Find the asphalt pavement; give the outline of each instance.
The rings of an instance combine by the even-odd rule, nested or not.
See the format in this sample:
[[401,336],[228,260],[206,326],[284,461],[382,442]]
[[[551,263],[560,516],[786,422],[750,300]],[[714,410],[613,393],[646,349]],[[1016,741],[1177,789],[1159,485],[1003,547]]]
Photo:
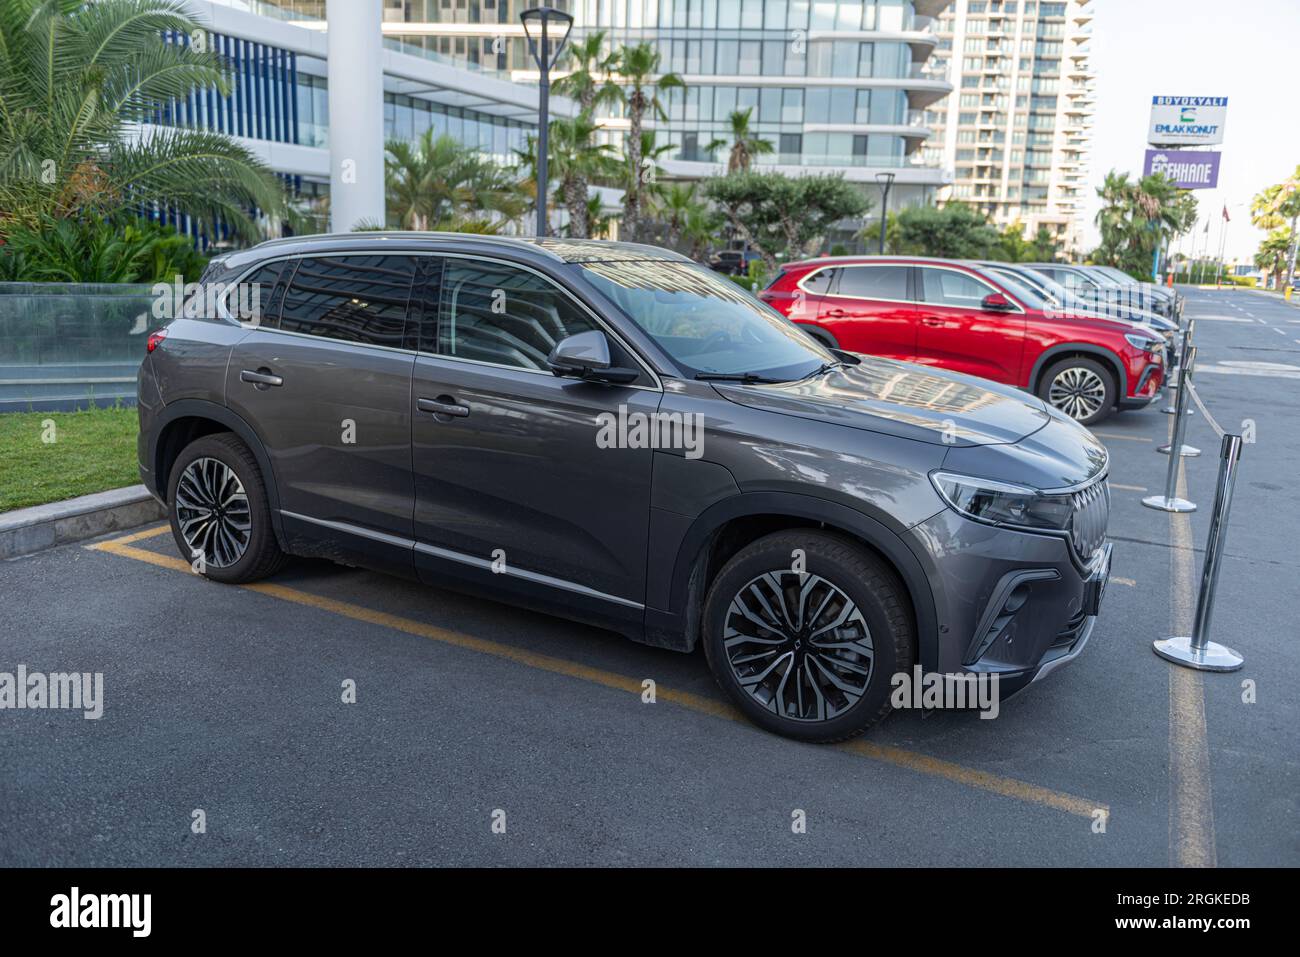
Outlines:
[[[1212,635],[1243,654],[1247,665],[1235,674],[1200,674],[1177,668],[1152,654],[1153,639],[1190,628],[1217,468],[1218,437],[1204,413],[1190,416],[1186,441],[1205,453],[1183,461],[1182,492],[1201,508],[1178,517],[1141,507],[1140,498],[1162,490],[1170,421],[1157,407],[1121,414],[1096,428],[1112,453],[1114,565],[1098,628],[1079,660],[1003,704],[996,721],[968,713],[898,713],[855,743],[837,747],[804,745],[769,735],[737,719],[717,690],[702,659],[636,645],[612,634],[477,599],[322,562],[297,561],[265,584],[237,589],[200,579],[178,560],[170,535],[152,527],[0,563],[0,670],[103,672],[103,716],[95,721],[69,710],[0,710],[0,866],[92,865],[1300,865],[1300,624],[1300,508],[1300,309],[1255,291],[1187,291],[1199,349],[1195,388],[1219,428],[1252,435],[1242,459]],[[655,703],[643,700],[644,680],[655,681]]]

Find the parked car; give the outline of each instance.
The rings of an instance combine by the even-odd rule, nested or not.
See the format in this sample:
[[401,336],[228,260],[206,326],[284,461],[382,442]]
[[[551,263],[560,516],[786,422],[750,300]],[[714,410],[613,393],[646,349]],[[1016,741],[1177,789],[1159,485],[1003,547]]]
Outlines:
[[728,275],[743,275],[748,271],[749,263],[761,259],[758,253],[753,251],[733,250],[720,250],[710,257],[709,266],[716,272]]
[[1167,318],[1176,318],[1177,312],[1176,305],[1164,294],[1149,294],[1138,288],[1122,286],[1110,277],[1095,271],[1090,267],[1053,263],[1025,263],[1026,267],[1045,274],[1063,286],[1075,297],[1090,304],[1093,308],[1108,315],[1135,308],[1154,312]]
[[1169,304],[1173,309],[1165,315],[1176,317],[1181,315],[1184,302],[1184,298],[1173,289],[1152,282],[1139,280],[1120,269],[1111,266],[1093,265],[1087,268],[1111,280],[1121,287],[1138,290],[1143,294]]
[[1159,332],[1165,340],[1169,371],[1176,367],[1179,356],[1179,322],[1132,306],[1117,305],[1103,312],[1096,309],[1093,305],[1070,294],[1068,290],[1043,273],[1020,264],[995,261],[980,261],[975,264],[982,270],[1028,286],[1048,302],[1057,314],[1067,317],[1084,316],[1119,319],[1150,327]]
[[955,372],[829,351],[738,286],[672,252],[630,244],[419,233],[357,233],[276,241],[214,259],[202,283],[259,284],[261,309],[251,322],[237,322],[224,298],[153,333],[138,378],[141,479],[168,509],[176,547],[198,572],[218,582],[249,582],[272,573],[291,555],[318,556],[465,590],[613,629],[641,642],[688,653],[700,643],[722,689],[743,713],[768,730],[807,740],[832,741],[856,734],[888,713],[895,673],[997,675],[1005,697],[1079,655],[1092,631],[1109,569],[1107,451],[1088,431],[1031,395]]
[[1047,301],[1027,289],[967,263],[912,257],[842,257],[789,263],[760,296],[830,347],[923,364],[978,376],[1030,391],[1087,426],[1103,420],[1115,408],[1140,408],[1158,396],[1166,371],[1165,342],[1157,330],[1125,321],[1089,316],[1062,317]]

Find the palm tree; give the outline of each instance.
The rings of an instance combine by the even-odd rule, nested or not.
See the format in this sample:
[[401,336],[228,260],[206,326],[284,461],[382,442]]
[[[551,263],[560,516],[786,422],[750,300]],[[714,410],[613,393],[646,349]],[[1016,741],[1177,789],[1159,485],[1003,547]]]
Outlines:
[[417,141],[390,140],[386,147],[386,191],[389,220],[404,229],[497,232],[502,222],[520,219],[526,210],[527,201],[521,185],[508,171],[477,151],[463,145],[447,134],[435,138],[430,128]]
[[222,224],[243,238],[255,238],[260,231],[250,208],[274,219],[290,212],[280,180],[247,150],[228,137],[214,132],[154,125],[162,108],[196,90],[213,89],[224,96],[231,88],[221,60],[215,53],[163,40],[164,33],[194,34],[200,27],[175,0],[103,0],[92,4],[73,0],[5,0],[0,5],[0,234],[12,223],[37,228],[44,221],[90,217],[129,221],[143,208],[163,208],[189,216],[213,232]]
[[1300,165],[1292,175],[1281,183],[1271,186],[1256,196],[1252,203],[1252,221],[1258,228],[1273,230],[1285,225],[1289,226],[1289,234],[1285,285],[1293,286],[1297,248],[1297,225],[1300,220]]
[[697,259],[702,258],[703,250],[716,239],[724,223],[722,214],[700,198],[697,191],[698,183],[670,183],[658,191],[655,203],[656,214],[666,227],[668,245],[676,249],[688,245],[690,257]]
[[[728,173],[744,172],[750,169],[754,156],[774,153],[774,146],[771,141],[760,138],[750,130],[750,121],[753,110],[752,106],[750,109],[733,111],[729,116],[731,147],[728,159]],[[727,141],[718,139],[710,142],[706,148],[708,153],[727,145]]]
[[627,176],[625,184],[623,232],[626,239],[636,241],[646,204],[644,198],[645,172],[642,168],[644,140],[642,136],[644,119],[648,111],[656,119],[668,118],[657,94],[675,89],[684,89],[685,85],[680,76],[674,73],[659,74],[661,55],[650,43],[641,43],[633,46],[624,46],[617,54],[616,71],[623,83],[622,96],[626,106],[629,125],[626,141]]
[[1272,230],[1261,243],[1254,258],[1255,265],[1263,272],[1267,273],[1274,289],[1281,289],[1283,277],[1288,267],[1291,248],[1291,240],[1288,232],[1284,227]]
[[561,200],[569,213],[569,236],[573,238],[589,238],[590,231],[587,215],[589,184],[593,178],[611,174],[614,164],[612,146],[597,143],[592,139],[598,127],[589,113],[583,112],[578,117],[551,121],[549,128],[549,160],[548,173],[558,181]]
[[580,42],[570,46],[568,56],[570,72],[554,81],[552,88],[558,94],[568,96],[578,101],[581,112],[594,115],[596,108],[600,106],[612,106],[622,102],[622,90],[611,78],[617,67],[618,55],[603,49],[606,35],[605,31],[598,31],[587,36]]
[[1133,182],[1126,173],[1118,173],[1112,169],[1096,192],[1103,202],[1095,218],[1102,235],[1102,242],[1095,255],[1099,261],[1131,271],[1149,270],[1152,257],[1168,237],[1184,230],[1194,221],[1196,205],[1186,190],[1179,189],[1173,181],[1162,175],[1147,176]]

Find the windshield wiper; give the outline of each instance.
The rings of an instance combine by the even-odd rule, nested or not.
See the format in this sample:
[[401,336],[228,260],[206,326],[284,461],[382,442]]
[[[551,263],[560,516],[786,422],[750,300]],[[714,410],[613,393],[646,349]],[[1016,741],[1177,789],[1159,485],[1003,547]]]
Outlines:
[[734,373],[722,373],[702,372],[695,374],[694,379],[702,381],[716,381],[746,383],[763,383],[768,384],[785,382],[786,380],[764,376],[752,372]]

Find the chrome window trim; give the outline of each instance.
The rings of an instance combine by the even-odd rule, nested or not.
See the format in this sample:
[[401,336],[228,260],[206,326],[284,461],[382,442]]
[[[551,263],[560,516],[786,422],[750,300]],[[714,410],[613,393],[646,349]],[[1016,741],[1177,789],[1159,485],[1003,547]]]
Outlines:
[[[403,548],[410,548],[435,557],[442,558],[488,571],[494,571],[492,561],[402,537],[338,521],[321,519],[284,509],[279,509],[281,516],[295,519],[343,533]],[[495,573],[514,577],[553,588],[640,610],[644,609],[644,604],[596,590],[571,581],[507,565],[504,571]]]
[[818,293],[808,290],[803,286],[803,282],[820,272],[832,269],[863,268],[878,268],[885,267],[909,269],[914,265],[910,263],[892,263],[845,263],[824,266],[812,271],[796,283],[796,287],[809,295],[830,299],[844,299],[858,301],[865,300],[873,302],[881,302],[914,305],[920,305],[916,300],[843,295],[836,293]]
[[407,255],[465,259],[475,261],[487,261],[522,269],[537,275],[588,314],[600,329],[620,344],[651,379],[654,386],[628,385],[622,387],[662,393],[664,389],[661,377],[628,341],[595,311],[543,272],[527,265],[491,256],[397,247],[387,247],[381,250],[356,249],[284,254],[263,259],[251,264],[229,283],[216,302],[218,315],[250,331],[261,331],[364,348],[376,349],[410,355],[472,364],[554,377],[553,372],[500,363],[495,363],[401,347],[384,346],[291,331],[242,321],[230,314],[226,301],[236,286],[254,272],[272,263],[309,258],[332,258],[374,255]]
[[[1023,315],[1027,313],[1022,304],[1013,296],[991,285],[988,281],[973,271],[943,264],[894,262],[884,263],[849,263],[831,264],[814,269],[796,283],[796,287],[808,295],[831,299],[846,299],[850,300],[902,304],[917,306],[936,306],[942,308],[963,308],[968,309],[973,307],[947,305],[940,303],[929,303],[920,298],[912,299],[900,299],[844,295],[836,293],[816,293],[805,288],[803,283],[820,272],[831,269],[870,268],[892,267],[897,268],[922,269],[927,268],[947,270],[969,276],[982,284],[992,292],[1005,296],[1016,308],[1016,314]],[[923,276],[916,277],[923,283]]]

